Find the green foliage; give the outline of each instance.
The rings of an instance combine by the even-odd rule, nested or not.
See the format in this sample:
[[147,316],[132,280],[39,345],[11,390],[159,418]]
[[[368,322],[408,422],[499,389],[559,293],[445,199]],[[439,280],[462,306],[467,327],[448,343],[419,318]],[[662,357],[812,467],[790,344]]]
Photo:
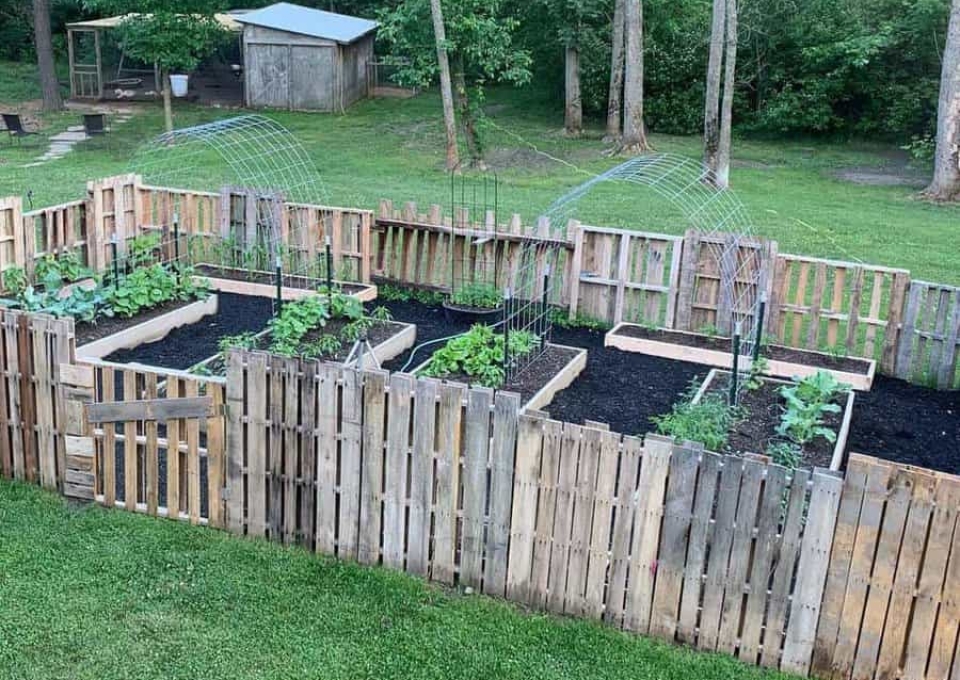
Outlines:
[[188,269],[178,273],[160,262],[149,266],[143,266],[122,277],[117,285],[110,284],[103,287],[103,298],[112,313],[120,316],[129,317],[168,301],[179,300],[187,300],[205,297],[208,292],[205,286],[193,282],[192,270]]
[[229,39],[229,35],[215,18],[215,13],[225,8],[225,3],[220,0],[91,0],[90,5],[101,12],[112,14],[132,14],[118,26],[118,33],[127,55],[148,64],[155,64],[163,71],[193,71],[203,59],[214,52],[223,43]]
[[737,408],[732,408],[722,396],[714,393],[706,393],[696,404],[692,400],[697,386],[692,385],[684,399],[674,404],[670,413],[651,418],[660,434],[673,437],[680,441],[702,442],[707,449],[717,452],[723,451],[726,446],[729,430],[742,415]]
[[850,386],[839,382],[830,372],[819,371],[813,375],[802,379],[795,379],[791,385],[781,387],[779,391],[786,404],[778,431],[780,435],[788,437],[801,446],[808,444],[818,437],[822,437],[831,443],[836,440],[836,433],[822,423],[827,414],[841,412],[841,406],[835,402],[841,394],[849,391]]
[[270,321],[271,339],[270,351],[274,353],[289,356],[297,355],[302,340],[312,329],[325,326],[331,315],[325,299],[320,296],[308,296],[298,300],[284,303],[279,315]]
[[552,324],[561,328],[582,328],[599,331],[605,331],[609,329],[611,325],[602,320],[577,312],[572,320],[567,309],[551,307],[548,313]]
[[257,348],[258,344],[257,334],[249,331],[234,335],[221,337],[218,342],[218,348],[221,353],[226,354],[230,349],[252,350]]
[[317,358],[323,356],[331,356],[336,354],[342,349],[343,345],[342,341],[337,336],[330,334],[322,334],[316,339],[310,342],[304,344],[301,355],[306,358]]
[[761,388],[764,383],[763,378],[769,370],[769,362],[764,356],[760,355],[757,360],[752,362],[746,374],[743,386],[747,391],[755,391]]
[[458,306],[476,309],[496,309],[502,305],[503,298],[498,288],[494,284],[479,282],[464,284],[455,290],[450,299],[451,303]]
[[405,680],[455,680],[467,677],[525,680],[535,677],[583,680],[789,680],[785,675],[747,665],[731,656],[700,652],[621,632],[593,621],[532,614],[503,600],[440,587],[404,573],[321,556],[304,549],[102,507],[72,503],[35,485],[1,480],[0,485],[0,602],[1,656],[7,679],[141,680],[287,678],[401,678]]
[[[447,342],[445,346],[434,353],[429,363],[422,373],[429,376],[440,377],[459,374],[464,374],[473,378],[475,383],[488,387],[495,388],[502,386],[505,375],[503,366],[505,358],[503,335],[495,333],[491,327],[477,324],[469,331]],[[536,345],[536,336],[524,331],[510,333],[510,345],[511,353],[517,356],[523,356],[530,353]]]
[[358,298],[350,296],[339,291],[335,291],[328,296],[328,303],[331,318],[343,318],[356,321],[363,318],[364,312],[362,303]]
[[388,322],[393,320],[393,315],[387,307],[381,305],[376,307],[371,313],[370,316],[373,320],[380,322]]
[[802,460],[802,448],[796,442],[790,441],[778,440],[769,443],[767,448],[766,453],[772,460],[776,464],[792,469],[798,468]]
[[847,358],[848,354],[846,346],[841,344],[834,344],[830,345],[824,344],[820,349],[821,352],[828,355],[833,361],[838,361]]
[[429,306],[439,306],[445,299],[444,294],[440,292],[419,288],[401,287],[390,284],[385,284],[378,287],[378,298],[388,302],[405,302],[413,300]]
[[9,268],[3,272],[3,286],[5,290],[14,295],[20,295],[25,291],[28,285],[26,274],[23,268],[18,266],[14,266]]
[[46,288],[58,288],[64,283],[70,283],[91,276],[92,272],[83,265],[79,250],[66,250],[59,254],[48,253],[38,259],[35,265],[35,280]]

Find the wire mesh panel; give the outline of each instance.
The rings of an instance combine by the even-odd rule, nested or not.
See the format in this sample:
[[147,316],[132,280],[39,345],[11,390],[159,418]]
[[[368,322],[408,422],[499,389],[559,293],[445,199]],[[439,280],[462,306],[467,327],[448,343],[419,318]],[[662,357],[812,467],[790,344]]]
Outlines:
[[212,269],[203,273],[262,282],[280,282],[283,286],[316,289],[334,276],[327,252],[343,245],[330,239],[331,229],[324,229],[327,244],[317,246],[318,218],[315,210],[288,209],[288,205],[322,204],[328,195],[310,156],[294,135],[274,120],[260,115],[245,115],[163,133],[139,149],[131,168],[141,176],[146,186],[143,213],[145,223],[160,230],[179,225],[182,215],[193,221],[179,230],[186,242],[181,244],[181,252],[191,263]]
[[556,274],[562,248],[555,243],[542,242],[527,244],[520,252],[519,264],[512,275],[510,284],[505,292],[504,309],[502,325],[504,334],[504,364],[506,383],[511,382],[546,352],[552,333],[552,323],[549,303],[557,278]]
[[469,239],[450,239],[449,250],[451,302],[461,306],[475,306],[476,298],[488,298],[496,292],[500,274],[499,267],[501,245],[498,226],[498,180],[495,174],[485,174],[474,176],[450,173],[450,211],[453,229],[469,232]]
[[553,202],[544,214],[555,224],[564,224],[574,216],[581,200],[599,185],[610,182],[622,184],[626,191],[632,186],[649,188],[680,210],[689,227],[700,233],[702,246],[711,250],[711,260],[717,264],[715,277],[721,289],[718,293],[722,308],[729,311],[729,332],[739,329],[743,338],[740,352],[746,354],[752,351],[755,312],[761,293],[759,283],[764,267],[762,261],[763,254],[759,249],[750,247],[753,231],[752,222],[745,207],[733,191],[718,188],[713,173],[699,162],[689,158],[672,154],[657,153],[634,158],[603,173],[574,188]]

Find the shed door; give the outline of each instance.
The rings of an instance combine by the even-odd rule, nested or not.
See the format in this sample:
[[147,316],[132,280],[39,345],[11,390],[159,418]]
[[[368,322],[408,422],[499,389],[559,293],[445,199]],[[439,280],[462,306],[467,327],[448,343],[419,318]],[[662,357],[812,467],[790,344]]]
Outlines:
[[255,107],[288,107],[289,77],[288,48],[280,45],[248,44],[246,60],[247,68],[248,97],[249,105]]
[[334,47],[314,46],[291,46],[290,53],[290,105],[292,109],[329,111],[334,109],[335,99],[335,66]]

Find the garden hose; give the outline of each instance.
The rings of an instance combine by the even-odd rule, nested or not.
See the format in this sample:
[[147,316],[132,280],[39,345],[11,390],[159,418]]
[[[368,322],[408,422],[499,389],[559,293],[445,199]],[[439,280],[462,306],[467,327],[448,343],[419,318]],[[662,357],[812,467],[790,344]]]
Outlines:
[[[401,367],[400,372],[406,372],[411,365],[417,352],[424,347],[453,339],[465,335],[469,330],[449,336],[443,337],[425,342],[415,346],[411,351],[411,352],[406,363]],[[506,322],[502,320],[488,326],[491,328],[495,328]]]

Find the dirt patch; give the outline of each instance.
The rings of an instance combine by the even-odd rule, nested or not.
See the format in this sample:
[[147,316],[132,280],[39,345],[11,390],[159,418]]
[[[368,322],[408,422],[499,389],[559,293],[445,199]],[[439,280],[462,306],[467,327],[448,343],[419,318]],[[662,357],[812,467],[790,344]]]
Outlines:
[[114,334],[126,329],[147,321],[163,314],[196,302],[196,300],[172,300],[160,304],[132,317],[115,316],[111,317],[100,317],[94,322],[78,322],[75,327],[76,343],[78,347]]
[[[768,359],[851,373],[868,375],[870,365],[868,361],[847,357],[835,357],[815,352],[774,345],[764,347],[762,354]],[[723,352],[731,352],[731,340],[727,338],[649,328],[632,325],[621,327],[616,335],[635,338],[652,340]]]
[[834,177],[840,180],[860,185],[873,186],[921,188],[925,187],[929,180],[927,176],[916,171],[908,169],[886,168],[854,168],[843,168],[834,173]]

